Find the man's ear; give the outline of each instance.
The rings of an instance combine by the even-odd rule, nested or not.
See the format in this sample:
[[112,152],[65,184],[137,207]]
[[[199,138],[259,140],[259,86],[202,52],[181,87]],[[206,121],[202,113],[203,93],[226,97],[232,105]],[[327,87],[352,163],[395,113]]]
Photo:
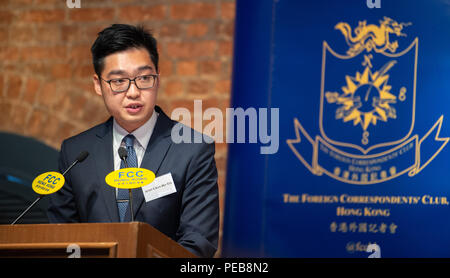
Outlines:
[[156,84],[156,89],[159,89],[160,87],[161,77],[161,73],[159,69],[158,70],[157,72],[158,76]]
[[102,92],[101,81],[97,74],[94,74],[92,80],[93,78],[93,81],[95,92],[97,95],[102,96],[103,94]]

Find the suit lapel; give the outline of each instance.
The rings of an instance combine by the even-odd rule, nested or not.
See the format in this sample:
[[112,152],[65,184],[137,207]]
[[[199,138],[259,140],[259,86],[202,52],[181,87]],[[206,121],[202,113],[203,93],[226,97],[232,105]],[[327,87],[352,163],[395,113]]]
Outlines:
[[113,147],[112,125],[113,121],[111,117],[105,124],[100,127],[97,133],[97,140],[96,145],[94,149],[94,157],[96,164],[96,168],[98,176],[98,190],[105,204],[109,217],[112,222],[119,222],[119,216],[117,207],[116,202],[115,192],[115,188],[112,187],[106,184],[105,179],[106,175],[114,170],[114,161],[112,149]]
[[[173,124],[169,117],[156,105],[155,109],[159,114],[153,133],[150,139],[148,144],[140,167],[150,170],[155,173],[157,177],[159,168],[167,153],[172,142],[170,137]],[[134,215],[136,216],[144,200],[142,189],[133,189],[133,207]],[[126,216],[125,216],[127,220],[132,219],[127,210]]]

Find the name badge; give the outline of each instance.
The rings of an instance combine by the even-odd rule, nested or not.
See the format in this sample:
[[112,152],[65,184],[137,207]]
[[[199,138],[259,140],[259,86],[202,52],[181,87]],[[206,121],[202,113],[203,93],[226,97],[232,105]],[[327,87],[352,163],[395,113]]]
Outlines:
[[147,203],[148,202],[158,198],[171,194],[176,192],[176,189],[171,173],[169,173],[155,178],[153,182],[147,185],[142,187],[144,197]]

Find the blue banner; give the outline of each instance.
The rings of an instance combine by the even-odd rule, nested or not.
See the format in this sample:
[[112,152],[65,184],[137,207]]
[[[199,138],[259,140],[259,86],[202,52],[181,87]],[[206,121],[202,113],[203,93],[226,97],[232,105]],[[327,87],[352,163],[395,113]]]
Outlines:
[[223,256],[270,257],[450,257],[450,156],[448,144],[450,133],[447,115],[450,109],[450,4],[444,0],[342,1],[237,0],[236,9],[232,108],[278,108],[278,118],[279,144],[277,153],[261,155],[259,143],[250,142],[229,144],[223,243]]

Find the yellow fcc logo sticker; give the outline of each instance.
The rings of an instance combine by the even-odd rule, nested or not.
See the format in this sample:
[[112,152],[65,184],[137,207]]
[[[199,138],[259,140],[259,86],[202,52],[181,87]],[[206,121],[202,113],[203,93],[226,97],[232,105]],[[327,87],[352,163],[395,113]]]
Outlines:
[[150,184],[155,178],[155,174],[151,171],[147,169],[141,168],[124,168],[112,172],[108,174],[105,178],[106,183],[111,186],[116,188],[127,189],[139,188],[146,185]]
[[46,195],[51,194],[56,192],[63,187],[64,183],[65,183],[65,179],[63,175],[57,172],[48,172],[41,174],[34,179],[32,183],[32,189],[38,194],[42,195]]

